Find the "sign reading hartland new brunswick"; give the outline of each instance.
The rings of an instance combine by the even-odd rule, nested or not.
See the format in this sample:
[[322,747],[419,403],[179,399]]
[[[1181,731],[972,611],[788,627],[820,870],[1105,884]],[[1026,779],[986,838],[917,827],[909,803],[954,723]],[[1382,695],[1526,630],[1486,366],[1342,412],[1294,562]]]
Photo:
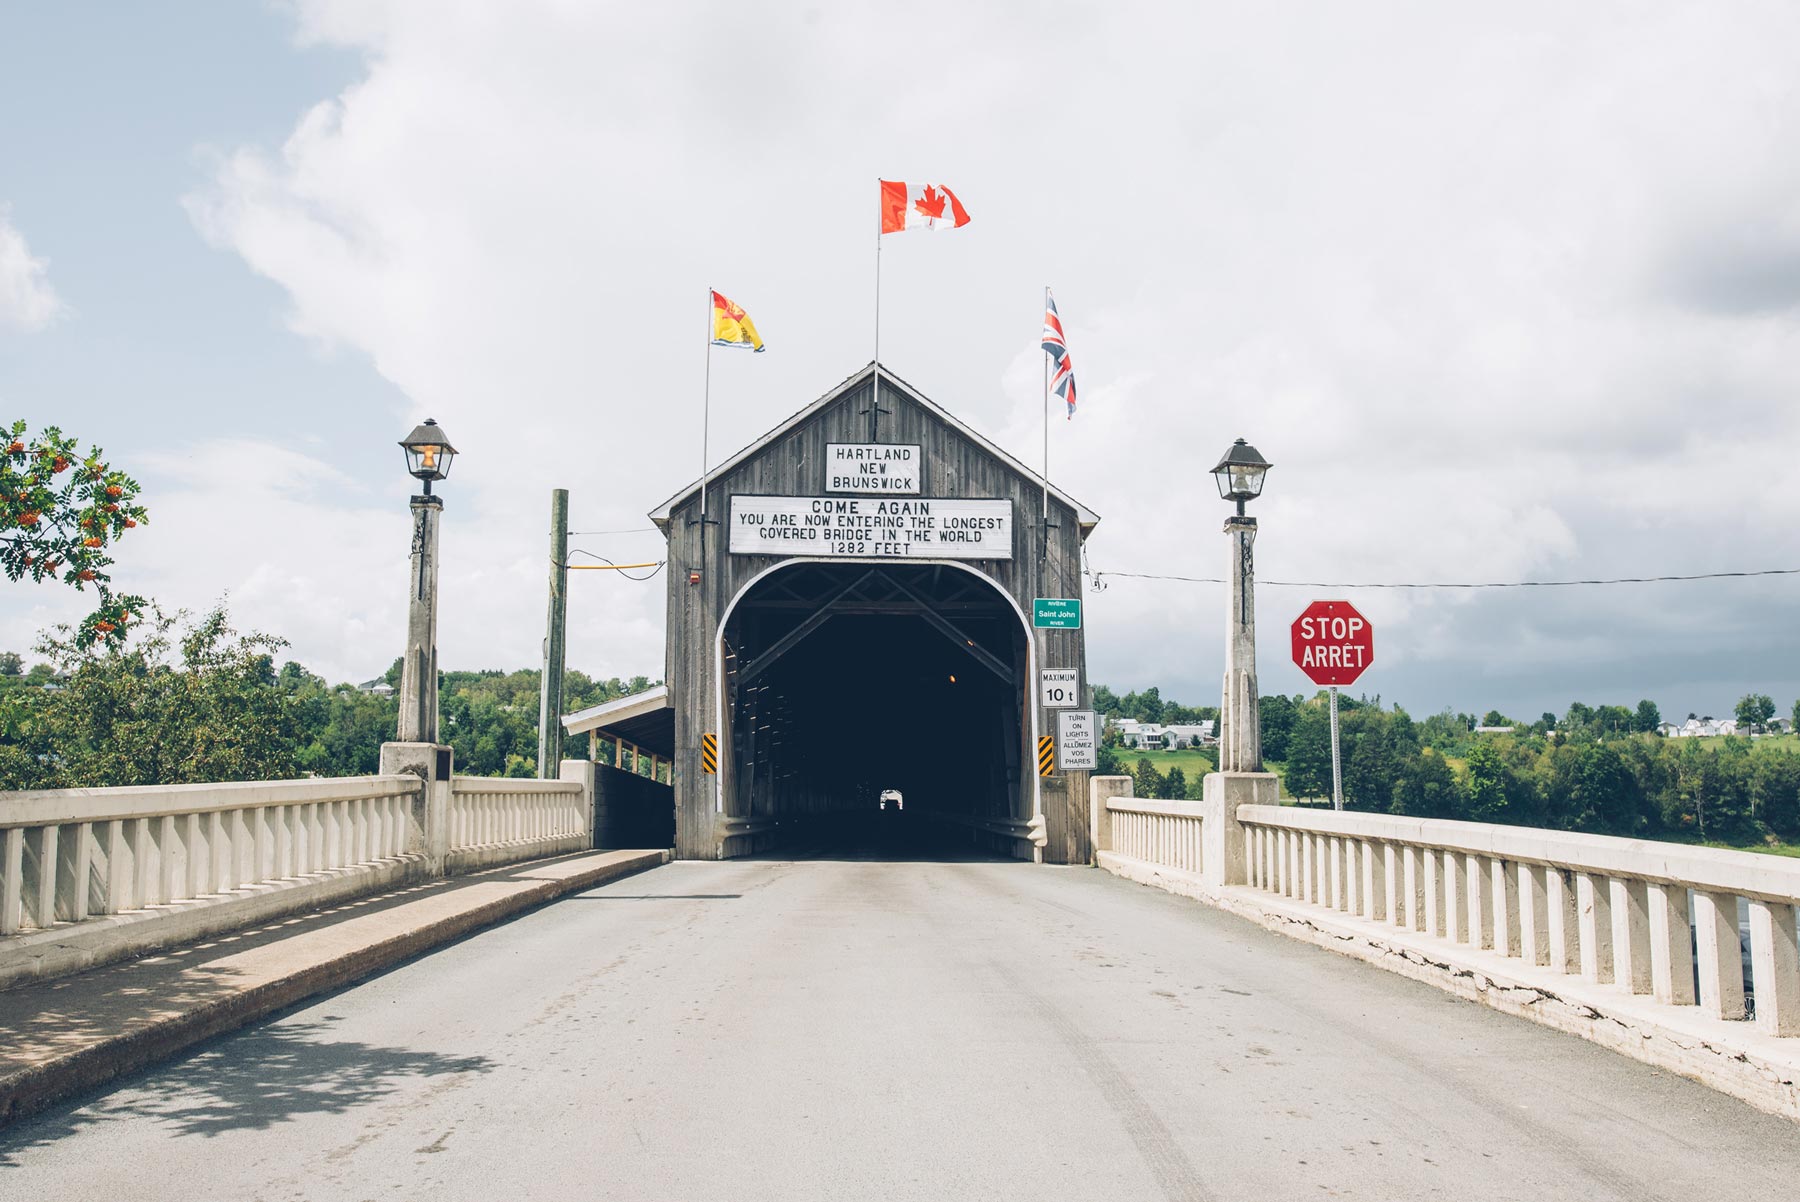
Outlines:
[[920,446],[916,444],[848,444],[832,443],[827,445],[827,491],[844,492],[916,495],[920,490],[919,474]]
[[1012,558],[1012,508],[1009,500],[739,496],[731,498],[729,550],[732,554],[845,556],[1003,560]]

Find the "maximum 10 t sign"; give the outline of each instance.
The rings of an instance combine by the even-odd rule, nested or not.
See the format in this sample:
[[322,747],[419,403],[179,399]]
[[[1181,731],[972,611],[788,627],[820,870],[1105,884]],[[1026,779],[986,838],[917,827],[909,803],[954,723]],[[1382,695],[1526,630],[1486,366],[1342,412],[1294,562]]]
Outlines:
[[1292,624],[1292,650],[1294,663],[1318,686],[1347,686],[1353,684],[1373,660],[1373,637],[1370,622],[1347,601],[1314,601]]

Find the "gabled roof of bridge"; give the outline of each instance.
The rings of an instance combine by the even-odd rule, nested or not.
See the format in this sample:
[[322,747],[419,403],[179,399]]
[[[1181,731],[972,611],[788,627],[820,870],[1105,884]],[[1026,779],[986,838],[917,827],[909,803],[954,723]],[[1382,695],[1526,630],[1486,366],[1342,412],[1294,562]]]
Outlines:
[[[1046,485],[1044,478],[998,445],[876,362],[871,362],[708,473],[705,479],[714,480],[756,455],[870,378],[879,370],[884,389],[890,385],[904,396],[1039,487]],[[698,493],[702,480],[696,479],[649,513],[651,520],[660,527],[666,526],[675,507]],[[1099,516],[1052,483],[1048,487],[1049,494],[1075,510],[1084,536],[1100,521]]]

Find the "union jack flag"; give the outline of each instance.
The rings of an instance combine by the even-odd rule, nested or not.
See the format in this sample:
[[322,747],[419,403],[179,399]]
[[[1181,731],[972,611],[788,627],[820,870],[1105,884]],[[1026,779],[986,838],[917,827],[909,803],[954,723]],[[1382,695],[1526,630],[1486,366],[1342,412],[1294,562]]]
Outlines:
[[1046,307],[1042,337],[1042,349],[1050,355],[1055,367],[1049,385],[1067,404],[1067,416],[1071,420],[1077,407],[1077,392],[1072,370],[1072,360],[1068,352],[1064,331],[1052,296],[1046,288]]

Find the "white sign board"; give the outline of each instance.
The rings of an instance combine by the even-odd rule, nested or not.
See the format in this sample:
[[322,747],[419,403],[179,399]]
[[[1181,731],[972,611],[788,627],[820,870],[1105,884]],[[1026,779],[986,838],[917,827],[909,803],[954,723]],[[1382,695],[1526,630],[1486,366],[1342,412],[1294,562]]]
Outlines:
[[827,444],[826,469],[826,490],[832,492],[915,495],[920,492],[919,469],[920,445],[880,444]]
[[748,496],[732,496],[728,548],[732,554],[828,556],[833,555],[885,558],[1012,559],[1012,508],[1010,500],[838,498]]
[[1040,672],[1041,705],[1047,708],[1074,708],[1078,703],[1078,671],[1074,669],[1045,669]]
[[1098,732],[1095,710],[1066,710],[1058,714],[1057,766],[1059,770],[1093,770],[1097,768]]

